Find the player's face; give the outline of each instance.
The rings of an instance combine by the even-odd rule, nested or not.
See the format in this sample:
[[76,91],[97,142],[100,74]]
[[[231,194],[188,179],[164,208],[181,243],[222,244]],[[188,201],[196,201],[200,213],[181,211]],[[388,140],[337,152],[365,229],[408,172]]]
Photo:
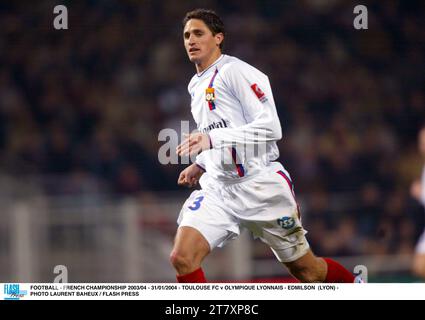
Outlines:
[[419,140],[418,142],[419,150],[422,156],[425,157],[425,127],[424,129],[420,130],[419,135]]
[[183,31],[184,43],[188,56],[191,62],[198,64],[202,64],[210,60],[210,58],[220,52],[219,45],[223,39],[223,34],[219,33],[214,36],[211,31],[203,21],[198,19],[190,19],[186,24]]

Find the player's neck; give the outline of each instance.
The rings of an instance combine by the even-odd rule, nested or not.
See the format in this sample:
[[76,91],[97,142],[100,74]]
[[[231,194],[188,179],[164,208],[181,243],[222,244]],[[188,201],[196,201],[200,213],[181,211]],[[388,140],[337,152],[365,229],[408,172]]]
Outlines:
[[196,68],[198,74],[202,72],[208,68],[213,64],[220,58],[222,54],[221,51],[214,52],[209,58],[204,61],[199,63],[200,64],[195,64]]

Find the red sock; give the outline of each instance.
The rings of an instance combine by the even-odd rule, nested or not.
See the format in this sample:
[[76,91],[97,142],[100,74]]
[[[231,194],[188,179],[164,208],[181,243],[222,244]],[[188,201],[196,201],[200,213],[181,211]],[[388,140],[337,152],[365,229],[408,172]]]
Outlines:
[[198,269],[188,274],[184,275],[177,275],[176,277],[178,282],[181,283],[205,283],[207,282],[203,271],[202,268],[198,268]]
[[351,272],[350,272],[340,264],[337,262],[331,259],[327,258],[323,258],[327,264],[328,268],[327,275],[325,281],[327,283],[353,283],[355,278]]

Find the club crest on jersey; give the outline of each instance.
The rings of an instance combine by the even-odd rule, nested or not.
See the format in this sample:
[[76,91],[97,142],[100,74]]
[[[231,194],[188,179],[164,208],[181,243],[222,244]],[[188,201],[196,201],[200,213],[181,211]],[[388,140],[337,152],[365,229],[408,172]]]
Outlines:
[[259,100],[264,103],[266,100],[267,102],[267,96],[266,98],[265,94],[256,83],[255,83],[251,85],[251,88]]
[[207,102],[213,102],[215,99],[215,92],[214,88],[213,88],[207,87],[209,88],[206,88],[205,94],[205,98]]
[[205,93],[205,98],[208,104],[209,108],[211,111],[215,109],[215,102],[214,104],[215,96],[215,92],[213,87],[207,87]]

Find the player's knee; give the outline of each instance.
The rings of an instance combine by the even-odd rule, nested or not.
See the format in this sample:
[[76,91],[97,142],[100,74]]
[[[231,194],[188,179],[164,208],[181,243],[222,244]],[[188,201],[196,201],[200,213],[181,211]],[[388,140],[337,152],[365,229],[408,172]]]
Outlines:
[[190,272],[194,269],[194,260],[189,257],[191,256],[184,254],[183,254],[177,251],[172,251],[170,255],[170,262],[179,274],[184,274]]

